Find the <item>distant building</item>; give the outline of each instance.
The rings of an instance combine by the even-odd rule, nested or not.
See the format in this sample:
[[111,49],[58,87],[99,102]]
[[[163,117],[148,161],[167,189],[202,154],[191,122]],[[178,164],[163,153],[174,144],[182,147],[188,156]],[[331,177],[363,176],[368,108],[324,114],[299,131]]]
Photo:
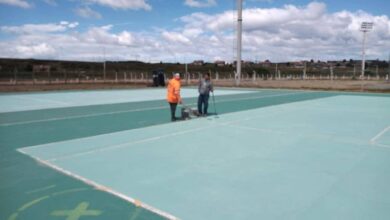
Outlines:
[[298,69],[303,68],[304,68],[304,62],[302,61],[298,61],[296,62],[292,62],[293,67]]
[[202,60],[194,60],[192,64],[192,65],[196,65],[200,66],[204,65],[204,61]]
[[260,65],[263,67],[271,67],[272,66],[272,62],[268,60],[263,61],[265,62],[260,62]]
[[339,68],[346,68],[347,62],[337,61],[329,61],[327,62],[329,66],[331,66]]
[[318,61],[316,62],[311,64],[311,66],[315,68],[316,69],[320,69],[327,68],[328,66],[326,62]]
[[[237,62],[235,59],[232,64],[233,64],[234,68],[235,67],[237,66]],[[245,61],[241,60],[241,66],[243,66],[244,62]]]
[[244,66],[250,66],[256,64],[252,61],[244,61]]
[[222,60],[218,60],[213,63],[216,64],[218,66],[225,66],[226,64],[226,62]]
[[46,73],[50,72],[51,66],[49,65],[45,65],[39,64],[41,65],[33,65],[33,72],[36,73],[40,72],[40,73],[44,72],[42,73]]

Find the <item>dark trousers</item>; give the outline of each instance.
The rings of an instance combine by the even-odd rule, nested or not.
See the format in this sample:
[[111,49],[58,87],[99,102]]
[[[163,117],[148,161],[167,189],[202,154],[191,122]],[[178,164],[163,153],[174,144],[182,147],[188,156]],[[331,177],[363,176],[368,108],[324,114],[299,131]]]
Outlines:
[[171,119],[172,121],[176,120],[175,114],[177,106],[177,103],[169,103],[170,107],[171,115]]
[[200,94],[198,98],[198,112],[201,114],[207,114],[208,106],[209,94]]

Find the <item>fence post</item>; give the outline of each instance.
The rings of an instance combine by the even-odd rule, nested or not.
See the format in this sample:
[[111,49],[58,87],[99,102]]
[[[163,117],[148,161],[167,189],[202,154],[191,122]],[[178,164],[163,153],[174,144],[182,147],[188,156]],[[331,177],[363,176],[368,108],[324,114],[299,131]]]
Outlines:
[[17,74],[18,76],[18,72],[17,68],[14,68],[14,85],[18,84],[17,83],[17,76],[18,78]]
[[331,64],[330,69],[330,78],[332,81],[334,77],[332,76],[334,76],[333,67]]
[[49,84],[51,84],[51,72],[50,67],[48,71]]
[[35,74],[33,70],[32,73],[32,84],[35,85]]

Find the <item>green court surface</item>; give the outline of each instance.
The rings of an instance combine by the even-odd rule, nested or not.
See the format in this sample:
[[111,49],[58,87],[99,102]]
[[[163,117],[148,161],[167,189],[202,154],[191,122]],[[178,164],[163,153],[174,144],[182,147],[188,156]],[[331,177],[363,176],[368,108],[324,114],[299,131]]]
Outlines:
[[[21,219],[65,219],[69,220],[86,219],[244,219],[388,219],[390,215],[390,141],[390,95],[370,94],[280,90],[249,90],[245,91],[221,89],[215,98],[218,115],[174,123],[169,122],[169,111],[163,97],[145,101],[133,100],[116,101],[111,99],[106,103],[100,100],[98,105],[75,104],[71,106],[9,112],[0,112],[0,219],[12,220]],[[195,93],[190,92],[184,102],[188,104],[196,102]],[[209,112],[215,110],[211,99]],[[51,92],[50,97],[63,94]],[[142,89],[127,92],[142,93]],[[40,99],[46,99],[43,92]]]

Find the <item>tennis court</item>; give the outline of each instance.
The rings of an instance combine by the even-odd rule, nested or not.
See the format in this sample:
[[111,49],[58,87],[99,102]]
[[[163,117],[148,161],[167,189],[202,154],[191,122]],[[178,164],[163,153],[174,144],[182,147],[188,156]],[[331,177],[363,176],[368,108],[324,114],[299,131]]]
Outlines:
[[[203,118],[171,123],[164,89],[156,89],[74,92],[54,92],[23,94],[0,94],[1,110],[0,114],[1,174],[0,192],[1,202],[0,219],[68,219],[243,219],[387,219],[390,215],[390,139],[390,95],[380,94],[286,90],[258,90],[221,88],[216,90],[215,105],[210,101],[210,112],[217,110],[218,114]],[[183,91],[185,103],[195,106],[197,90],[187,87]]]

